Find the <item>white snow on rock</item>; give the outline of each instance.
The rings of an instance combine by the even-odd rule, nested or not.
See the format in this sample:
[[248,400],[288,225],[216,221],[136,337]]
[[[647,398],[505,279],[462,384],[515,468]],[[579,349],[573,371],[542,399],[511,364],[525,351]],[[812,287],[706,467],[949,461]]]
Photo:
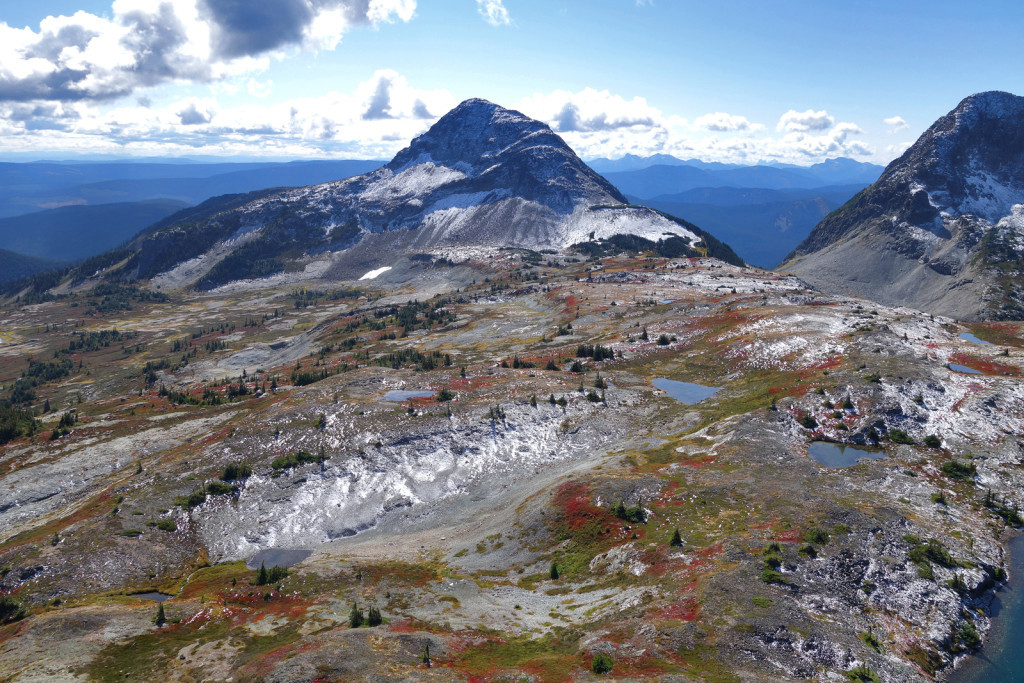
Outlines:
[[375,279],[382,274],[392,269],[392,266],[385,266],[380,268],[369,271],[359,278],[360,281],[365,280],[371,280]]
[[[478,413],[474,419],[455,420],[391,444],[374,445],[380,435],[369,435],[362,452],[328,459],[322,470],[312,464],[276,477],[259,474],[249,478],[236,501],[210,500],[193,517],[211,554],[221,559],[245,558],[262,549],[273,547],[307,547],[357,533],[375,526],[385,514],[450,498],[481,484],[496,492],[493,482],[532,475],[534,469],[591,453],[597,441],[612,437],[594,429],[578,434],[562,432],[563,412],[558,409],[538,420],[530,408],[509,407],[507,422],[493,424]],[[337,439],[336,448],[352,442],[351,423],[328,419],[328,433]]]

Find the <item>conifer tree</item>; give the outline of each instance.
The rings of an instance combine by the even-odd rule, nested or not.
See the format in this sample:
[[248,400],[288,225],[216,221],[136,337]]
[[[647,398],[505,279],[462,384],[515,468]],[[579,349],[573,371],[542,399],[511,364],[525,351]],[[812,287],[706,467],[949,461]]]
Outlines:
[[676,528],[670,541],[670,546],[675,547],[682,546],[682,540],[678,528]]
[[364,621],[365,621],[364,614],[358,607],[356,603],[354,603],[350,612],[349,622],[351,628],[357,628],[363,625]]
[[158,603],[158,608],[156,616],[154,619],[155,626],[161,627],[166,624],[166,620],[164,608],[163,603]]
[[261,565],[257,575],[256,585],[266,585],[268,581],[268,573],[265,567],[265,563],[261,561]]

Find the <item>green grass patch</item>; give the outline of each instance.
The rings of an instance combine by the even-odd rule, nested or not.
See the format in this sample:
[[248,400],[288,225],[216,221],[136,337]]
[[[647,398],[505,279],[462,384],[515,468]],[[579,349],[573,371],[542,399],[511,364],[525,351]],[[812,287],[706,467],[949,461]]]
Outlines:
[[109,682],[131,680],[169,680],[171,676],[168,665],[176,659],[178,651],[190,644],[201,644],[226,638],[231,630],[230,621],[219,621],[171,625],[161,629],[143,634],[127,642],[112,643],[103,648],[90,663],[76,672],[94,681]]
[[484,675],[497,670],[519,670],[537,676],[543,681],[562,681],[569,680],[573,671],[584,664],[576,650],[576,638],[571,636],[564,639],[558,635],[560,629],[555,629],[555,633],[538,638],[521,637],[504,640],[492,640],[467,650],[460,659],[456,661],[456,666],[472,674]]
[[873,671],[864,665],[861,665],[847,672],[847,677],[849,681],[856,683],[881,683],[879,676]]
[[816,527],[808,530],[803,534],[803,539],[810,544],[825,545],[829,543],[830,539],[830,534],[823,529]]
[[943,474],[952,479],[960,481],[971,479],[977,474],[977,467],[972,463],[965,463],[955,460],[950,460],[942,464],[940,468]]
[[868,646],[881,653],[881,642],[870,632],[861,632],[857,636]]

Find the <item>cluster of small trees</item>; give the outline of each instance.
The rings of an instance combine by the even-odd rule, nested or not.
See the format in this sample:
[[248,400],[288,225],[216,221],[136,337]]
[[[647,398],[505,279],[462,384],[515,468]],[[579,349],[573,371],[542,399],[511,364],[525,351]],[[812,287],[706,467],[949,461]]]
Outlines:
[[614,358],[614,352],[610,347],[606,347],[599,344],[595,345],[589,344],[582,344],[578,346],[576,354],[577,358],[591,358],[596,362]]
[[226,482],[235,481],[239,481],[247,479],[252,473],[252,469],[249,465],[239,462],[232,462],[225,467],[221,475],[221,480]]
[[518,355],[514,355],[511,365],[507,360],[502,360],[500,365],[502,368],[527,369],[536,367],[534,363],[530,361],[521,360]]
[[383,619],[379,610],[376,606],[371,606],[365,615],[355,602],[353,603],[349,618],[349,624],[351,628],[358,628],[362,626],[374,627],[383,624]]
[[261,563],[260,569],[258,570],[256,578],[253,585],[261,586],[274,584],[279,582],[288,576],[288,570],[284,567],[272,566],[269,570],[265,567],[265,563]]
[[321,449],[316,455],[303,450],[298,451],[292,454],[274,459],[271,463],[271,467],[275,470],[280,470],[293,468],[301,465],[313,463],[322,463],[330,457]]
[[611,513],[618,518],[632,523],[641,524],[646,522],[646,514],[641,501],[638,501],[637,505],[627,508],[621,498],[617,503],[612,505],[611,509]]
[[55,440],[70,433],[72,427],[77,423],[78,419],[77,413],[72,410],[62,414],[57,426],[51,431],[50,439]]

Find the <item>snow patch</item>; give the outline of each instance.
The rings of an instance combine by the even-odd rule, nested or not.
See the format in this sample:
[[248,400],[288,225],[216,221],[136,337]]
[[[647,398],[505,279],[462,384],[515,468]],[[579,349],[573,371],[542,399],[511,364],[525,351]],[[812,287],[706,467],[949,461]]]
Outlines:
[[371,280],[375,279],[382,274],[392,269],[392,266],[386,266],[370,271],[359,278],[360,281],[365,280]]

